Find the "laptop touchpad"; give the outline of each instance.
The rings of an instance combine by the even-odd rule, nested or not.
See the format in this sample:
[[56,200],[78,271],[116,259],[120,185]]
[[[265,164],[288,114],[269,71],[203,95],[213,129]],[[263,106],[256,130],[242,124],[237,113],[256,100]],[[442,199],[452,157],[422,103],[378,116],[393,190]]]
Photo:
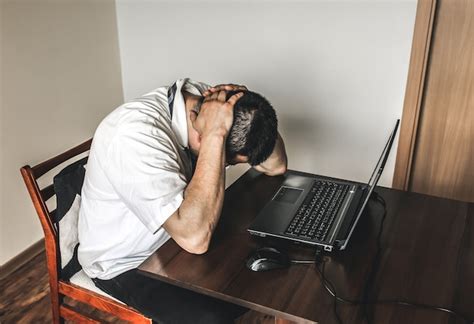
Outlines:
[[281,187],[280,189],[274,198],[274,201],[292,204],[296,202],[303,191],[302,189],[299,189],[287,187]]

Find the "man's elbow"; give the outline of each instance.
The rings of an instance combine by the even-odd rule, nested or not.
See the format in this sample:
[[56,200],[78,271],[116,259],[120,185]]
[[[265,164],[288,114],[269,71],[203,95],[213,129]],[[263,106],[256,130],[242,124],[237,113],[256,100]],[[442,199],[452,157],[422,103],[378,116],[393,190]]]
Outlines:
[[208,251],[210,244],[211,235],[206,233],[204,234],[199,234],[182,242],[179,244],[183,249],[192,254],[196,254],[198,255],[206,253]]
[[265,174],[269,176],[275,176],[282,175],[287,171],[287,167],[286,164],[283,164],[270,170],[266,170]]
[[209,245],[209,244],[203,244],[199,245],[195,245],[184,247],[183,248],[189,253],[199,255],[204,254],[208,251]]
[[275,170],[275,175],[284,175],[282,174],[286,173],[287,169],[287,165],[285,164],[282,165]]

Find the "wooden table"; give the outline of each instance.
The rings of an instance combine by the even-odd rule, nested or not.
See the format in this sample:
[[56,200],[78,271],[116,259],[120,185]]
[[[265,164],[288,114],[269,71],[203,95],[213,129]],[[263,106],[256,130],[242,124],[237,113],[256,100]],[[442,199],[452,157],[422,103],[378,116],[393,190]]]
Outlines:
[[[245,260],[260,245],[274,245],[288,252],[293,259],[304,259],[313,257],[313,248],[253,237],[245,230],[284,180],[284,176],[268,177],[251,169],[227,190],[222,216],[208,252],[203,255],[192,255],[181,249],[173,240],[169,241],[139,267],[144,274],[163,281],[285,319],[300,322],[336,323],[333,311],[333,299],[324,288],[314,265],[294,265],[289,268],[264,272],[252,272],[245,267]],[[378,187],[376,191],[386,200],[388,211],[384,226],[380,264],[370,295],[371,299],[399,299],[451,308],[465,315],[470,319],[474,319],[474,204]],[[362,217],[346,250],[329,255],[326,264],[326,275],[335,286],[339,296],[359,300],[376,251],[375,240],[383,211],[382,207],[375,202],[371,202]],[[379,305],[374,308],[374,323],[463,323],[457,318],[441,312],[409,307],[389,305]],[[364,323],[363,307],[339,304],[338,309],[344,323]],[[287,173],[303,173],[291,171]]]

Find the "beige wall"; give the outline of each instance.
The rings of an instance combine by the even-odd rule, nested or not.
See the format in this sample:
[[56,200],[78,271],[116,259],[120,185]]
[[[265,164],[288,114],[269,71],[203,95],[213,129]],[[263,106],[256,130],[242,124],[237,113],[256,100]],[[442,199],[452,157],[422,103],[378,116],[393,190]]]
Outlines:
[[[213,84],[228,82],[246,84],[249,88],[265,95],[273,104],[278,114],[280,131],[285,141],[291,169],[358,181],[367,182],[382,151],[389,134],[402,112],[416,9],[416,0],[318,0],[304,1],[282,0],[277,1],[257,0],[210,1],[206,0],[183,1],[169,0],[152,0],[144,1],[116,0],[122,74],[125,99],[131,99],[160,85],[170,84],[177,78],[188,77]],[[379,184],[391,187],[397,142],[396,141]],[[240,172],[233,167],[228,172],[228,183]]]
[[20,176],[19,169],[24,164],[35,164],[91,137],[99,121],[110,111],[123,101],[114,0],[89,1],[81,0],[32,1],[2,1],[1,28],[1,113],[0,210],[0,265],[4,263],[42,237],[41,228]]

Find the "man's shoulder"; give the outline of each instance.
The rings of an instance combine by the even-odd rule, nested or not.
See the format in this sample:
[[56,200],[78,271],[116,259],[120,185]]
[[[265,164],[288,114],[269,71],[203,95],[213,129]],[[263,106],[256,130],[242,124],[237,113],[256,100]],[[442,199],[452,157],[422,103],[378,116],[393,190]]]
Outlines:
[[111,132],[115,133],[138,127],[138,128],[147,129],[147,127],[154,127],[158,126],[163,127],[169,127],[171,120],[168,104],[168,100],[163,91],[152,91],[138,98],[127,101],[112,111],[102,120],[97,129],[97,131],[110,133]]
[[162,151],[166,151],[176,146],[172,131],[170,117],[152,110],[143,111],[143,107],[136,109],[126,109],[126,112],[117,112],[108,116],[100,123],[95,132],[93,142],[93,150],[90,152],[100,160],[106,161],[109,160],[111,151],[116,153],[114,154],[127,155],[130,160],[136,155],[136,159],[140,159],[140,154],[151,150]]

